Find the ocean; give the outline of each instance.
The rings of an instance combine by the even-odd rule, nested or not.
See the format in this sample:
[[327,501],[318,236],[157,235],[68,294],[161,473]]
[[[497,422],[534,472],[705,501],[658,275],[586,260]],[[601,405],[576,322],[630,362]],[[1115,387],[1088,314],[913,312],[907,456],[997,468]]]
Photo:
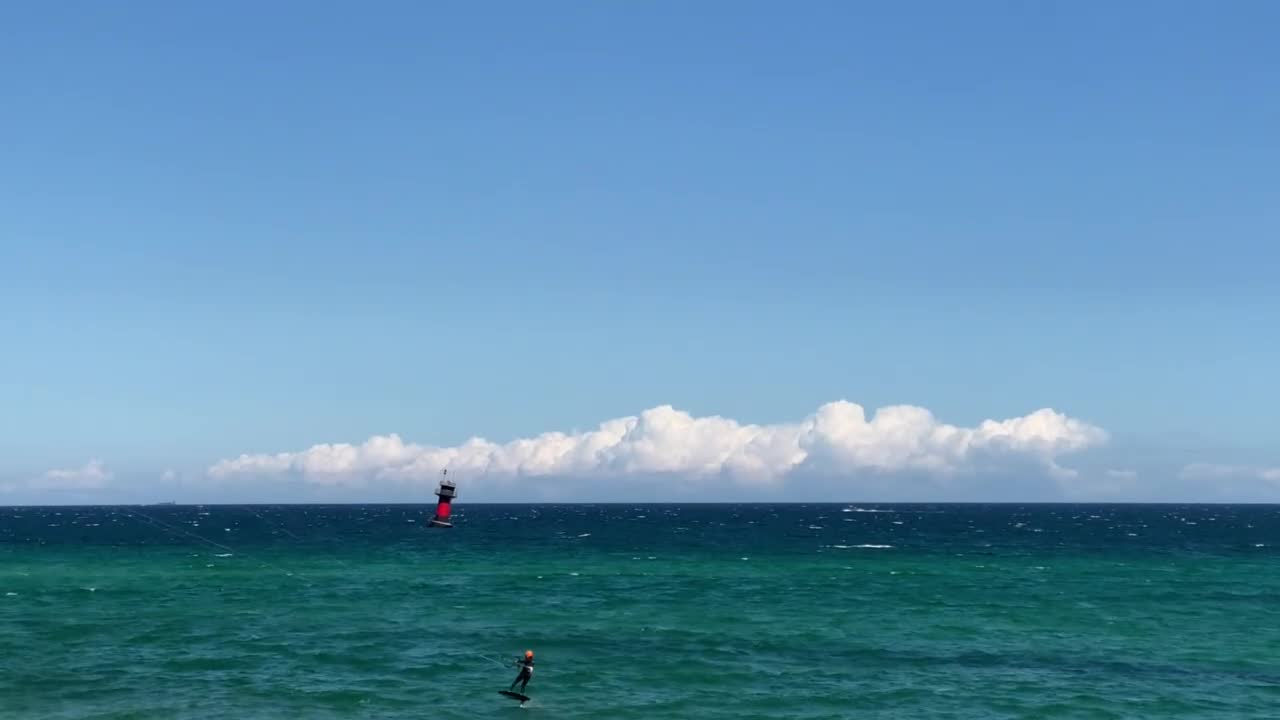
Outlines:
[[[214,720],[378,718],[912,718],[1135,718],[1276,718],[1280,712],[1280,506],[1098,505],[486,505],[458,503],[452,529],[429,529],[430,505],[37,507],[0,507],[0,718],[196,718]],[[499,695],[516,676],[508,661],[530,648],[536,654],[526,705]]]

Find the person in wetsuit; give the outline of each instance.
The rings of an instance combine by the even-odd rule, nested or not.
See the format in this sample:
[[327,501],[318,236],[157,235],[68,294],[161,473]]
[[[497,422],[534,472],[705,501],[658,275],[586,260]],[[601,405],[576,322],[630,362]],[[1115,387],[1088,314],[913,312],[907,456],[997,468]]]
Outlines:
[[532,676],[534,662],[532,650],[527,650],[523,659],[516,659],[515,664],[520,668],[520,672],[516,678],[512,683],[509,689],[513,691],[518,683],[520,684],[520,693],[524,694],[525,688]]

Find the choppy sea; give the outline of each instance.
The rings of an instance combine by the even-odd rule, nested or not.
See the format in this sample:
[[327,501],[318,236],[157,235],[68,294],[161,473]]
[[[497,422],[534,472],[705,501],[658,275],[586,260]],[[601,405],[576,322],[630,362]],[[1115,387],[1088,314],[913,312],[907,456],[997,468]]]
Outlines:
[[[429,505],[42,507],[0,507],[0,718],[197,718],[213,720],[380,718],[952,718],[1280,718],[1280,506],[1154,505],[459,505],[451,529],[428,529]],[[498,694],[516,676],[507,661],[530,648],[536,653],[526,706]]]

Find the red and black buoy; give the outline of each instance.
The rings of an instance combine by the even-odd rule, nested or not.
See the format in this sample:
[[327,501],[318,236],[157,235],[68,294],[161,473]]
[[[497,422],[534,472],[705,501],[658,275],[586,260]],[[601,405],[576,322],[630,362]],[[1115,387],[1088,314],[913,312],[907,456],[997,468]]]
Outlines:
[[[444,477],[440,482],[439,486],[435,493],[439,499],[433,519],[428,523],[433,527],[449,528],[454,527],[450,521],[451,502],[456,496],[456,484]],[[442,471],[442,475],[447,476],[447,468]]]

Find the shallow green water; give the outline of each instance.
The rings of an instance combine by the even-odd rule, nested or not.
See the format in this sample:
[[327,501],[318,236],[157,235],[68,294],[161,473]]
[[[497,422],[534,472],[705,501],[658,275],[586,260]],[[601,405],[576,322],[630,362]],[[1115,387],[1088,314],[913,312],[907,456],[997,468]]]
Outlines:
[[[1280,508],[1205,506],[471,506],[458,509],[453,530],[424,529],[428,509],[408,506],[326,507],[0,508],[0,716],[19,718],[1142,718],[1274,718],[1280,692]],[[528,648],[538,654],[525,708],[497,694],[516,674],[494,664]]]

